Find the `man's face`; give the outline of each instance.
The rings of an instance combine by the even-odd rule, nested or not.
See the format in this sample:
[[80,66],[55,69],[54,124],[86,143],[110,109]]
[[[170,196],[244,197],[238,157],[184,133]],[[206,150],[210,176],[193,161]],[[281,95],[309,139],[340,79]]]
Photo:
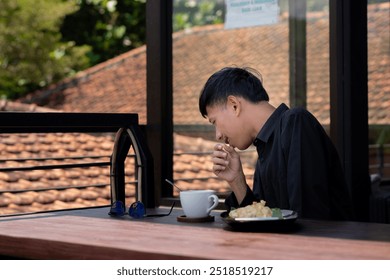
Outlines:
[[242,118],[239,117],[237,113],[237,107],[233,104],[228,103],[220,105],[220,104],[206,107],[209,122],[215,127],[216,139],[217,140],[238,148],[238,149],[243,150],[247,148],[252,144],[252,140],[246,131]]

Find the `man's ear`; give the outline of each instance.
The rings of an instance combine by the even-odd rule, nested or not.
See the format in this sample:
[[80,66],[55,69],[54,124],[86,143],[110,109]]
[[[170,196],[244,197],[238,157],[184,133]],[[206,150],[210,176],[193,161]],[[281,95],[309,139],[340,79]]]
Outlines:
[[235,115],[238,116],[240,113],[242,108],[241,107],[241,103],[239,99],[235,96],[233,95],[229,95],[227,98],[227,107],[232,109]]

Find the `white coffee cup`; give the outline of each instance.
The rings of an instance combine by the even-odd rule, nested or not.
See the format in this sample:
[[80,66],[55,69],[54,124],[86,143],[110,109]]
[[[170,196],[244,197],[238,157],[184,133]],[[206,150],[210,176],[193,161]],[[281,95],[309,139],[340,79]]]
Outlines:
[[180,201],[184,212],[187,218],[201,218],[208,217],[211,210],[215,208],[219,204],[218,198],[215,194],[215,191],[211,190],[191,190],[187,191],[180,191]]

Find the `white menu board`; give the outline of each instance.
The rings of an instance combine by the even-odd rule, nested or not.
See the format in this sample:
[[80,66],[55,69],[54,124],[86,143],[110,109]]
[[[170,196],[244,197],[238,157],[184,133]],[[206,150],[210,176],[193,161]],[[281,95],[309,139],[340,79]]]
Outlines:
[[226,5],[225,28],[226,29],[238,28],[245,27],[263,25],[267,25],[277,23],[278,19],[279,11],[278,0],[225,0]]

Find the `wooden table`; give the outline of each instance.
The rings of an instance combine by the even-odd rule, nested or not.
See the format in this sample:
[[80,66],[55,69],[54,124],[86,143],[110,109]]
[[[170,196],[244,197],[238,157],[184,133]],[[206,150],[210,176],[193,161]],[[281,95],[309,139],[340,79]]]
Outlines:
[[[0,217],[0,255],[4,258],[51,259],[386,259],[390,259],[390,224],[320,221],[298,219],[295,223],[295,229],[288,232],[234,232],[220,217],[220,211],[211,212],[216,221],[210,223],[194,224],[178,222],[176,218],[184,213],[179,209],[175,209],[170,216],[136,220],[128,216],[113,218],[108,215],[108,208],[91,208],[91,209],[55,212],[12,217]],[[166,212],[166,208],[155,211]]]

